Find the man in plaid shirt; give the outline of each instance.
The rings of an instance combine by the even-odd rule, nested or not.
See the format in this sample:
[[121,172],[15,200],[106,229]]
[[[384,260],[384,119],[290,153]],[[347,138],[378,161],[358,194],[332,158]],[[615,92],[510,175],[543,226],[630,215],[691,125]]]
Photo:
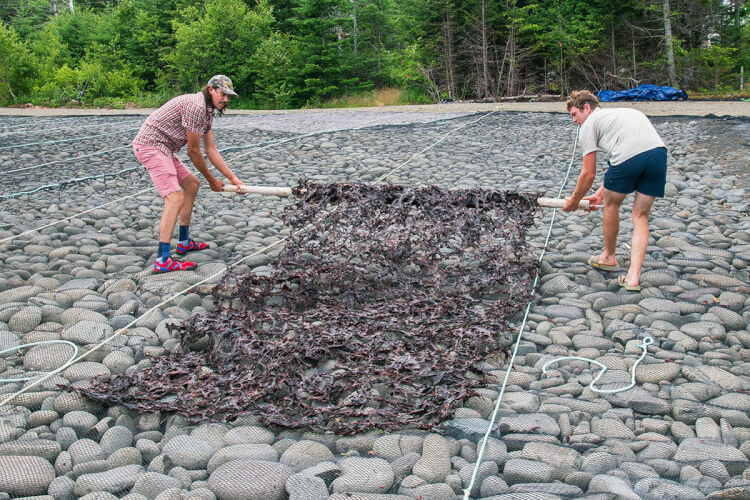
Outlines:
[[201,138],[206,156],[231,184],[239,186],[243,184],[226,164],[216,146],[212,129],[214,113],[222,115],[231,95],[236,97],[231,80],[223,75],[216,75],[210,79],[207,85],[198,93],[179,96],[170,100],[147,118],[133,141],[133,150],[139,162],[145,166],[165,203],[159,229],[159,246],[154,272],[166,272],[192,269],[197,265],[192,262],[173,260],[170,255],[170,243],[178,217],[180,221],[178,244],[175,251],[180,255],[207,248],[207,244],[196,242],[190,238],[189,229],[194,202],[201,182],[187,168],[175,154],[187,143],[188,156],[194,165],[207,180],[212,191],[221,192],[225,184],[212,175],[204,159],[200,146]]

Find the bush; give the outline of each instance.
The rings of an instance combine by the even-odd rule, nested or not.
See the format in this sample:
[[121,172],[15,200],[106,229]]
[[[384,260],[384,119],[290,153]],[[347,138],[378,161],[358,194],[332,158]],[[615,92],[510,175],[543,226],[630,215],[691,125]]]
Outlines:
[[27,95],[31,90],[31,83],[37,74],[37,67],[25,43],[20,40],[15,30],[0,23],[0,102],[16,102],[21,95]]
[[106,70],[100,62],[91,62],[83,61],[79,68],[73,69],[66,64],[59,68],[53,77],[43,85],[34,89],[34,104],[65,104],[71,101],[77,101],[83,104],[93,104],[96,99],[107,98],[134,99],[145,82],[135,77],[128,68]]
[[299,46],[298,42],[287,35],[279,33],[273,33],[262,41],[251,59],[251,64],[254,74],[254,83],[256,90],[252,95],[262,108],[283,109],[291,107],[296,100],[296,92],[298,80]]
[[235,89],[239,94],[252,93],[253,85],[251,78],[252,68],[248,67],[247,61],[271,32],[271,25],[273,21],[272,10],[267,1],[262,0],[250,11],[244,3],[231,0],[207,0],[204,11],[192,8],[190,17],[184,22],[174,21],[176,46],[173,52],[164,58],[177,77],[181,90],[194,91],[202,86],[213,74],[224,74],[232,78]]
[[715,46],[694,49],[690,54],[690,58],[698,68],[697,72],[699,87],[708,89],[715,94],[719,94],[722,89],[735,87],[735,86],[724,81],[725,77],[731,74],[732,70],[738,65],[735,48]]

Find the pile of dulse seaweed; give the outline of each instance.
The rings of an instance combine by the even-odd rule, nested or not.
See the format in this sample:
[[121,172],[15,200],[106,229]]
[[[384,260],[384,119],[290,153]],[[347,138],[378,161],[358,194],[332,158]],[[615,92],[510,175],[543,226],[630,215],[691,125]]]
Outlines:
[[[533,220],[538,195],[479,189],[449,190],[433,187],[382,186],[301,182],[294,190],[298,202],[286,210],[283,218],[291,232],[270,276],[228,275],[215,290],[216,309],[173,328],[182,337],[181,352],[153,359],[153,366],[134,373],[97,380],[90,389],[74,389],[92,399],[146,411],[177,412],[192,421],[230,420],[247,413],[257,415],[262,423],[348,434],[372,428],[391,429],[409,426],[434,430],[471,394],[481,378],[472,365],[510,344],[508,319],[525,306],[531,295],[530,279],[539,263],[528,252],[525,235]],[[188,347],[208,336],[208,347],[196,353]]]

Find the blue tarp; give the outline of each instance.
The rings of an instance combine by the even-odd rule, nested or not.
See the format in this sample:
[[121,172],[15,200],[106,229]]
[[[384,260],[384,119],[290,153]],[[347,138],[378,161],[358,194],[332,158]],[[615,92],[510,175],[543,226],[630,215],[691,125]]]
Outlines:
[[602,102],[626,101],[632,100],[637,101],[662,101],[687,100],[688,96],[686,92],[669,86],[660,86],[649,84],[645,84],[635,88],[619,91],[613,91],[603,90],[599,91],[597,95]]

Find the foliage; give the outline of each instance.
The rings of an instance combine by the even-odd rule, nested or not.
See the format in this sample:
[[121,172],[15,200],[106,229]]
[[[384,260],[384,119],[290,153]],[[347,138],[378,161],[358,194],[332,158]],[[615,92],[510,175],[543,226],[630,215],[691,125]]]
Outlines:
[[37,68],[25,43],[21,42],[15,30],[0,23],[0,101],[11,99],[16,102],[18,95],[26,95],[31,90],[30,86],[36,76]]
[[122,52],[123,57],[130,63],[135,75],[147,82],[147,88],[158,87],[159,78],[164,74],[160,72],[162,62],[174,50],[175,38],[172,26],[172,20],[176,13],[176,0],[124,0],[117,5],[112,15],[112,28],[118,39],[118,44]]
[[97,99],[104,97],[131,99],[135,98],[144,82],[133,76],[132,71],[126,67],[122,69],[106,69],[99,60],[91,62],[83,61],[75,70],[64,64],[46,84],[35,89],[34,99],[40,104],[55,103],[65,103],[76,101],[83,104],[92,103]]
[[[274,108],[321,105],[343,96],[366,95],[371,89],[399,87],[405,100],[418,102],[538,93],[566,93],[575,88],[604,89],[628,88],[643,83],[667,84],[668,75],[663,4],[662,0],[499,0],[169,0],[76,0],[76,11],[71,13],[66,2],[45,0],[6,0],[0,4],[0,20],[3,24],[3,58],[7,70],[0,101],[11,104],[14,94],[35,102],[62,104],[91,76],[110,75],[119,82],[112,85],[97,84],[94,99],[134,99],[154,103],[151,93],[161,96],[197,91],[213,73],[229,74],[242,98],[234,105]],[[737,90],[740,66],[750,67],[750,28],[748,3],[695,0],[670,0],[669,18],[677,77],[683,89]]]
[[252,78],[255,91],[253,95],[259,105],[264,108],[280,109],[289,108],[295,101],[299,86],[299,73],[297,69],[301,61],[299,42],[285,34],[274,32],[261,42],[252,57],[253,74]]
[[176,45],[174,51],[164,58],[172,67],[182,90],[194,90],[202,86],[213,74],[223,74],[232,75],[234,85],[237,93],[247,93],[252,91],[253,86],[250,80],[252,69],[247,63],[248,56],[252,55],[270,33],[271,25],[273,20],[270,7],[266,1],[262,0],[251,11],[244,3],[234,0],[207,0],[203,12],[194,6],[190,8],[189,14],[184,14],[185,21],[174,21]]
[[699,79],[702,87],[710,89],[717,93],[725,75],[731,72],[736,64],[735,56],[737,49],[730,47],[711,46],[694,50],[690,56],[696,60],[699,71]]

